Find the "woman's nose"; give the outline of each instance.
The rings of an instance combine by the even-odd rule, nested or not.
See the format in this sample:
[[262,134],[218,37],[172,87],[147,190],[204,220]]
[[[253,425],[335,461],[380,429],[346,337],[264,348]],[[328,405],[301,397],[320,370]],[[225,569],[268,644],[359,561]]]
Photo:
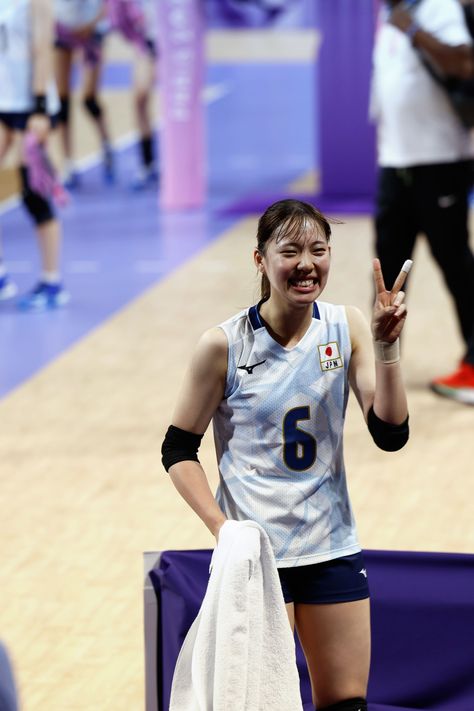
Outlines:
[[298,268],[301,270],[311,270],[313,266],[313,261],[312,263],[311,255],[305,252],[301,254],[298,264]]

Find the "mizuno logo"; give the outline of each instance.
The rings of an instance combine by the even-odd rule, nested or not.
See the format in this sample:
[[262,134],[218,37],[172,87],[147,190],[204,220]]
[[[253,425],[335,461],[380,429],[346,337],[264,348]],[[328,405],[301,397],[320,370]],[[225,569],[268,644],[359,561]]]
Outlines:
[[362,568],[360,572],[359,570],[359,574],[363,575],[366,579],[367,577],[367,573],[365,568],[363,568],[363,570]]
[[251,365],[238,366],[238,369],[241,369],[246,371],[249,375],[253,375],[253,370],[258,366],[263,364],[267,361],[265,360],[262,361]]

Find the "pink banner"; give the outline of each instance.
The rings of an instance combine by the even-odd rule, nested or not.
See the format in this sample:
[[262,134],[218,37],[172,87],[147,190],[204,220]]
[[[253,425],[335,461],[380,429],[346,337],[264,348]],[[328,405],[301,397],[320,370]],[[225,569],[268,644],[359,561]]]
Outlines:
[[206,160],[204,118],[204,108],[202,100],[205,73],[203,4],[201,0],[156,0],[158,4],[159,58],[160,93],[162,118],[160,138],[161,190],[161,206],[166,209],[177,210],[201,207],[206,199]]

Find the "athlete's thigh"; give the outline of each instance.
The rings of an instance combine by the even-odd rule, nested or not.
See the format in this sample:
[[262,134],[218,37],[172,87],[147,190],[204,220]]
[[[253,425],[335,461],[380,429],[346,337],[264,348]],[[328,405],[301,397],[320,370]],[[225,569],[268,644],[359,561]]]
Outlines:
[[73,55],[73,51],[62,47],[55,47],[54,57],[55,73],[57,87],[60,97],[67,97],[70,93],[70,85],[72,65]]
[[294,633],[295,625],[295,614],[294,603],[285,603],[285,604],[291,629]]
[[156,72],[155,67],[155,60],[151,55],[135,48],[134,54],[133,67],[133,88],[135,95],[142,95],[149,94],[153,88],[155,81]]
[[3,161],[12,143],[13,137],[13,132],[4,124],[0,120],[0,166]]
[[368,598],[351,602],[331,604],[299,604],[295,606],[295,619],[297,631],[306,657],[316,703],[322,707],[343,699],[366,695],[370,661],[370,603]]

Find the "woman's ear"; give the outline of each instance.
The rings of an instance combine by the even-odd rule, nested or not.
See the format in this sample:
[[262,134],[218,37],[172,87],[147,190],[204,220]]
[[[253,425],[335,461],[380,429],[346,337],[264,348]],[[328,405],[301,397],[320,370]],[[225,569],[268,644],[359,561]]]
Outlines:
[[263,260],[263,256],[261,252],[256,248],[254,251],[254,262],[259,272],[263,273],[264,271]]

